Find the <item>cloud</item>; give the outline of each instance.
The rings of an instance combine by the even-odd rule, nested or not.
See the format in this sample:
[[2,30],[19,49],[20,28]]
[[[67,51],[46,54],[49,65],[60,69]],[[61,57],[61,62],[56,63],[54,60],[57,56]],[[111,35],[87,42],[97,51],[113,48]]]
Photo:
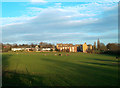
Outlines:
[[30,17],[26,16],[28,17],[24,16],[20,16],[22,17],[9,17],[1,18],[0,20],[2,20],[2,24],[3,26],[8,25],[13,25],[11,24],[15,25],[13,24],[19,24],[24,23],[30,20],[34,19],[34,17]]
[[[7,22],[10,19],[12,19],[13,21],[12,25],[4,25],[2,29],[3,35],[3,42],[8,42],[31,41],[31,42],[34,41],[38,42],[39,41],[59,41],[57,42],[63,41],[67,41],[92,40],[96,40],[97,38],[106,39],[116,39],[117,34],[116,29],[117,31],[117,10],[115,6],[113,9],[106,10],[104,13],[104,16],[101,17],[101,14],[89,13],[81,13],[81,10],[77,8],[74,8],[74,6],[71,10],[70,7],[60,8],[55,8],[51,7],[47,8],[33,8],[32,6],[32,10],[39,11],[40,11],[38,15],[34,17],[23,18],[6,18],[3,20]],[[14,21],[14,19],[18,19],[16,20]],[[60,3],[59,5],[61,5]],[[99,17],[100,15],[100,19]]]

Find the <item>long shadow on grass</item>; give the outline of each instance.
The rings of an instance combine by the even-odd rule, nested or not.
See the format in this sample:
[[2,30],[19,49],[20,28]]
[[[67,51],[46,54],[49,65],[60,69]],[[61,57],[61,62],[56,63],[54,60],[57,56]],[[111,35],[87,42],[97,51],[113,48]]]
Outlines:
[[[92,58],[87,58],[86,57],[87,61],[78,61],[81,62],[91,64],[99,65],[104,66],[117,66],[119,64],[117,62],[119,61],[115,59],[113,60],[112,60],[107,59],[109,60],[105,59]],[[91,60],[95,60],[93,61],[91,63]],[[112,63],[115,62],[117,63]],[[89,63],[89,61],[90,61],[90,62]],[[100,62],[99,63],[99,61],[100,61]],[[108,62],[110,63],[107,63]]]
[[[99,68],[95,66],[90,66],[83,63],[83,64],[74,63],[65,61],[61,61],[60,59],[55,59],[43,58],[40,60],[42,60],[49,63],[53,63],[57,64],[55,65],[48,64],[48,68],[51,68],[53,70],[60,71],[58,72],[59,74],[55,77],[57,78],[54,78],[54,73],[51,77],[47,82],[43,82],[44,80],[44,76],[39,74],[40,75],[32,75],[28,73],[28,74],[12,72],[8,72],[4,71],[3,76],[3,86],[49,86],[49,82],[54,84],[51,85],[56,85],[56,83],[57,81],[60,86],[62,86],[65,84],[61,84],[61,82],[64,83],[65,83],[71,86],[78,86],[82,85],[86,86],[87,84],[87,86],[92,85],[103,85],[101,84],[108,85],[115,85],[117,84],[116,80],[117,82],[116,78],[111,78],[113,77],[107,76],[108,75],[102,73],[105,73],[112,74],[112,70],[109,69]],[[51,74],[47,73],[49,74],[44,74],[48,76]],[[64,75],[60,75],[61,73],[64,74]],[[57,79],[57,80],[54,81],[54,79]],[[114,72],[113,75],[115,75]],[[65,75],[65,77],[63,76]],[[59,83],[59,79],[60,81]],[[64,69],[65,68],[67,69]],[[53,82],[50,82],[51,81]]]
[[27,86],[36,86],[36,85],[40,86],[44,86],[46,85],[42,83],[42,77],[39,75],[32,75],[28,73],[26,74],[22,73],[18,73],[15,71],[7,71],[7,67],[8,68],[10,64],[9,65],[9,60],[12,55],[10,54],[3,54],[2,57],[2,87],[15,86],[24,86],[22,87]]
[[[75,70],[75,69],[78,70],[81,68],[89,69],[93,70],[97,70],[97,69],[101,70],[105,70],[106,71],[110,69],[99,68],[95,66],[89,66],[86,64],[75,63],[69,62],[58,60],[51,59],[43,58],[42,60],[52,63],[54,63],[60,66],[63,66],[71,68],[72,71],[72,69]],[[85,63],[95,64],[102,65],[106,65],[110,66],[112,65],[101,63],[87,62],[88,61],[84,62],[86,61],[80,61],[78,62]]]
[[80,61],[80,62],[88,64],[100,65],[103,66],[117,66],[118,64],[117,63],[115,64],[111,63],[111,64],[100,63],[90,62]]
[[26,74],[22,73],[20,73],[22,74],[8,71],[4,71],[3,75],[3,79],[2,84],[3,82],[3,87],[14,86],[45,86],[45,84],[43,84],[42,80],[43,80],[41,76],[35,75]]
[[93,60],[105,61],[117,62],[118,61],[107,59],[109,60],[104,59],[106,60],[101,59],[97,59],[99,58]]
[[8,61],[12,55],[10,54],[3,54],[2,57],[2,71],[6,70],[9,65],[9,61]]
[[[107,69],[102,67],[98,67],[95,65],[88,65],[82,62],[80,63],[68,62],[62,61],[59,59],[60,60],[55,59],[57,60],[53,59],[43,58],[42,60],[52,63],[54,63],[58,66],[60,67],[58,68],[55,66],[48,66],[51,67],[54,71],[55,67],[56,69],[60,69],[61,72],[59,73],[63,73],[66,72],[66,74],[69,74],[69,77],[74,79],[70,79],[75,82],[73,83],[71,81],[69,81],[69,85],[70,84],[75,86],[77,84],[73,84],[75,83],[79,84],[80,86],[81,84],[81,83],[88,85],[112,85],[110,84],[115,85],[117,85],[117,78],[111,77],[111,75],[117,75],[117,73],[116,73],[111,69]],[[81,76],[82,74],[83,76],[83,77]],[[94,63],[97,64],[99,63]],[[64,69],[65,68],[67,69]]]

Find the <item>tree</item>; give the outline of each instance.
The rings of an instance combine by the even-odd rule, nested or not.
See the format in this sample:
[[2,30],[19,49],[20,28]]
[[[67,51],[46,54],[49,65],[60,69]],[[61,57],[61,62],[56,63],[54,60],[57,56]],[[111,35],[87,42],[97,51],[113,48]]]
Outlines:
[[96,50],[96,42],[94,42],[93,49]]
[[106,53],[118,55],[120,54],[120,49],[119,44],[115,43],[108,43],[107,45],[107,49]]
[[119,48],[117,43],[108,43],[107,45],[107,49],[110,51],[117,51]]
[[99,51],[100,47],[100,42],[98,38],[97,44],[97,48]]
[[100,50],[105,51],[107,50],[107,48],[104,43],[100,43]]
[[93,50],[87,50],[87,53],[93,53]]
[[53,49],[49,50],[52,51],[53,51]]
[[19,46],[17,44],[12,44],[14,45],[11,47],[16,48]]
[[32,48],[35,46],[33,45],[35,44],[31,43],[30,46]]
[[55,51],[61,51],[59,49],[55,48]]
[[11,45],[9,44],[3,44],[2,46],[2,50],[3,52],[7,52],[11,50]]

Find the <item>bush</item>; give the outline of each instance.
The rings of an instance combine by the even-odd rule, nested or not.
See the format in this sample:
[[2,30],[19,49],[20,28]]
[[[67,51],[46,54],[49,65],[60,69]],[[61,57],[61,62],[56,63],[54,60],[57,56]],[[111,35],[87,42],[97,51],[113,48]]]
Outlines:
[[49,50],[52,51],[53,51],[53,49]]
[[93,53],[93,50],[87,50],[87,53]]
[[56,48],[55,51],[60,51],[60,50]]
[[106,51],[102,54],[107,54],[114,55],[118,55],[119,57],[120,53],[120,49],[119,51],[110,51],[108,50]]
[[92,53],[99,54],[101,54],[101,51],[99,50],[93,50]]

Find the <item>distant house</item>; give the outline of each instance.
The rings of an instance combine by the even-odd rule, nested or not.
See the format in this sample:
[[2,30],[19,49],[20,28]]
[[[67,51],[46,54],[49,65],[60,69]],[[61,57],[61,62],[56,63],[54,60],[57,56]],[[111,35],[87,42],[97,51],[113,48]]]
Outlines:
[[41,51],[52,51],[50,50],[54,51],[55,49],[55,47],[51,46],[43,46],[41,49]]
[[42,51],[50,51],[52,49],[49,47],[44,47],[43,46]]
[[32,51],[32,48],[25,48],[25,51]]
[[20,51],[25,50],[25,48],[11,48],[12,51]]
[[32,49],[30,48],[11,48],[12,51],[30,51]]
[[50,50],[55,51],[55,46],[51,44],[44,43],[40,43],[40,51],[52,51]]

